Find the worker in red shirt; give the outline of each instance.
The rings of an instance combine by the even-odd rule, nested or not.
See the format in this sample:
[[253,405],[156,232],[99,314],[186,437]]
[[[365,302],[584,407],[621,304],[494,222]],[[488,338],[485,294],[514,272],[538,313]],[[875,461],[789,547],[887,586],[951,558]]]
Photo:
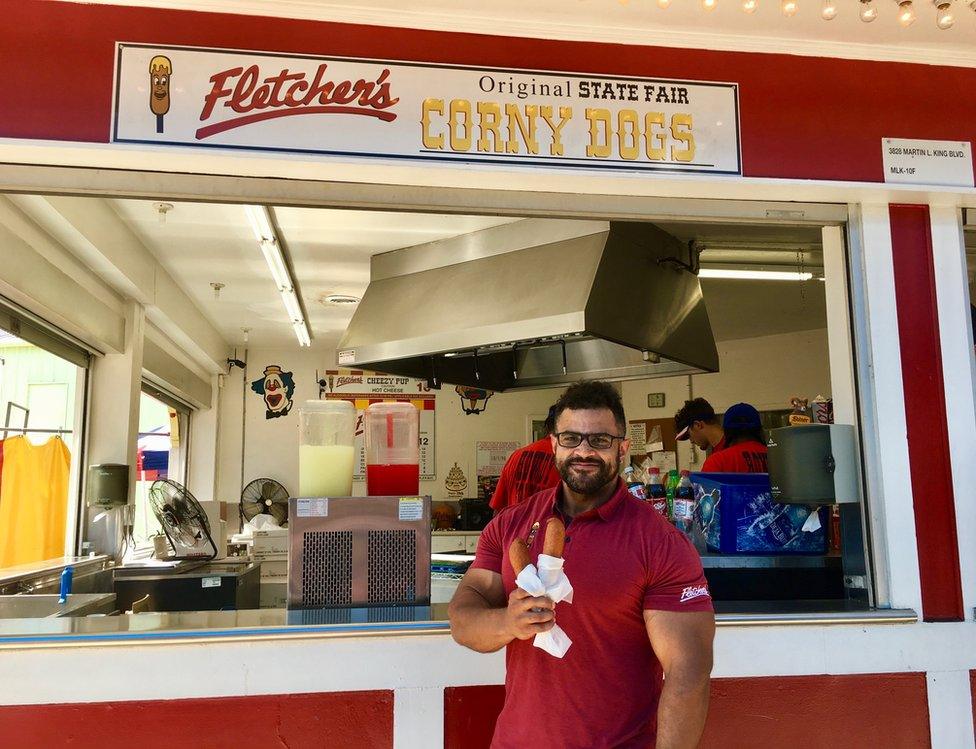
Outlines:
[[682,407],[675,415],[676,440],[681,441],[690,440],[694,446],[710,455],[723,449],[726,444],[722,423],[709,402],[701,397],[686,401]]
[[[697,746],[706,720],[715,623],[711,599],[698,555],[688,538],[659,515],[650,504],[632,496],[618,474],[629,444],[623,407],[618,393],[609,383],[585,381],[569,387],[556,403],[553,448],[562,483],[496,515],[481,535],[475,559],[455,593],[449,608],[452,635],[459,644],[482,653],[506,649],[506,694],[491,743],[492,749],[590,749],[597,747],[670,749]],[[515,540],[533,538],[528,548],[531,563],[537,562],[545,533],[531,534],[535,524],[544,529],[552,516],[561,519],[566,528],[563,570],[574,588],[572,602],[555,603],[546,596],[534,597],[518,587],[509,551]],[[552,630],[557,610],[559,626],[573,643],[559,659],[533,644],[534,635]]]
[[767,450],[759,413],[754,407],[746,403],[739,403],[730,407],[724,414],[723,423],[726,445],[724,449],[709,456],[702,465],[702,472],[767,473]]
[[541,490],[551,488],[559,484],[560,477],[555,464],[551,435],[553,428],[553,415],[554,407],[550,407],[545,424],[546,435],[541,439],[516,450],[510,455],[502,469],[500,476],[490,500],[490,505],[496,513],[508,507],[519,503]]

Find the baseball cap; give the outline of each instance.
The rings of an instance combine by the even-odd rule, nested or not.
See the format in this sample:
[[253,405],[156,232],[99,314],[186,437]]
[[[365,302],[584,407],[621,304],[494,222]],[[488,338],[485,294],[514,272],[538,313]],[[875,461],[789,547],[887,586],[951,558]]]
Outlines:
[[752,405],[745,403],[739,403],[730,407],[725,411],[723,419],[723,429],[752,429],[761,428],[762,425],[759,413]]
[[684,405],[675,415],[676,440],[683,441],[689,439],[689,432],[691,424],[695,421],[713,421],[716,417],[715,411],[709,402],[703,398],[696,398],[692,400],[687,400]]

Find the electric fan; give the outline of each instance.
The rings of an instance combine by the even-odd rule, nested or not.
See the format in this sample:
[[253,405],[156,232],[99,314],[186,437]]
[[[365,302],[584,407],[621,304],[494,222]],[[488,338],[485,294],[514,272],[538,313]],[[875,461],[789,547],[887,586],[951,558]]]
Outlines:
[[214,559],[217,555],[218,549],[210,533],[209,520],[198,502],[188,490],[177,482],[167,479],[155,480],[149,491],[150,505],[174,549],[174,559]]
[[268,478],[258,478],[248,483],[242,492],[240,503],[240,511],[244,521],[249,521],[261,514],[269,515],[277,522],[280,527],[286,527],[288,518],[288,504],[289,494],[282,484],[275,480]]

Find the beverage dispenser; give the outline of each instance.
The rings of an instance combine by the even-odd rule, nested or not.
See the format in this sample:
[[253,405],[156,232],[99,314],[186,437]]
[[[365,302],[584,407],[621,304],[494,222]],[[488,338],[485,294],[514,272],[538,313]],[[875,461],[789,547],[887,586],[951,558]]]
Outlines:
[[369,406],[365,413],[365,435],[367,492],[369,496],[415,495],[419,493],[419,413],[416,407],[408,402],[379,402]]
[[339,497],[351,495],[354,469],[354,437],[356,414],[354,406],[351,402],[342,400],[307,401],[299,411],[299,497]]

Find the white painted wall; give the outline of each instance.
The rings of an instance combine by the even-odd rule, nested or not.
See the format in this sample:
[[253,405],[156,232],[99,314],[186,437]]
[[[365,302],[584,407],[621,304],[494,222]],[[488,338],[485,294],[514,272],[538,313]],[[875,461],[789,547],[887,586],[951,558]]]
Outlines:
[[853,292],[861,299],[856,302],[865,318],[867,332],[862,370],[859,374],[862,383],[870,386],[864,390],[865,407],[870,422],[864,425],[868,438],[866,468],[868,510],[878,602],[884,605],[921,611],[921,591],[911,483],[900,345],[895,294],[889,209],[887,204],[865,204],[852,211],[850,233],[856,266]]
[[[689,397],[704,397],[719,413],[737,402],[748,402],[760,410],[789,408],[789,397],[797,395],[811,399],[820,394],[831,395],[829,362],[826,328],[786,334],[718,342],[720,369],[719,373],[691,376],[691,390],[688,376],[622,382],[624,406],[628,419],[654,419],[671,418]],[[679,443],[679,467],[698,466],[705,458],[699,450],[693,455],[690,442]],[[665,408],[647,408],[647,395],[654,392],[665,392]]]
[[[314,373],[336,368],[334,349],[299,349],[297,345],[278,348],[252,348],[247,352],[246,439],[244,450],[244,482],[265,476],[279,480],[291,491],[297,491],[298,452],[298,411],[303,401],[319,398]],[[444,482],[448,471],[456,461],[469,481],[468,497],[476,491],[476,442],[480,440],[511,440],[525,443],[528,415],[545,415],[549,405],[558,397],[559,389],[494,394],[489,400],[485,411],[477,415],[463,414],[459,398],[451,385],[436,394],[435,429],[435,458],[436,480],[421,482],[421,492],[437,498],[447,497]],[[222,390],[220,416],[219,499],[237,503],[241,486],[241,432],[242,410],[241,394],[244,377],[236,367],[226,379]],[[286,416],[267,420],[262,396],[250,390],[250,383],[262,377],[264,368],[274,363],[293,373],[296,386],[293,410]],[[352,492],[365,494],[365,482],[355,482]]]
[[[263,476],[279,479],[291,492],[297,489],[298,409],[303,401],[319,397],[314,372],[335,367],[333,350],[300,349],[296,346],[248,350],[244,482]],[[739,401],[749,401],[761,409],[787,407],[790,395],[809,397],[830,392],[826,329],[790,334],[723,342],[719,346],[721,373],[693,377],[695,394],[708,398],[719,411]],[[475,491],[476,441],[490,440],[526,441],[528,415],[544,416],[562,389],[550,389],[494,394],[481,415],[464,415],[454,388],[447,386],[436,394],[435,439],[437,480],[421,483],[421,491],[439,499],[445,497],[444,478],[456,461],[469,481],[468,497]],[[226,379],[221,392],[219,422],[218,498],[236,503],[241,487],[241,393],[244,377],[236,367]],[[671,418],[687,396],[687,376],[621,383],[627,418]],[[294,373],[296,404],[287,416],[267,420],[262,397],[250,390],[250,382],[262,377],[264,368],[272,363]],[[646,393],[666,391],[666,408],[647,409]],[[365,492],[365,485],[356,483],[353,492]],[[690,453],[682,452],[685,462]]]

